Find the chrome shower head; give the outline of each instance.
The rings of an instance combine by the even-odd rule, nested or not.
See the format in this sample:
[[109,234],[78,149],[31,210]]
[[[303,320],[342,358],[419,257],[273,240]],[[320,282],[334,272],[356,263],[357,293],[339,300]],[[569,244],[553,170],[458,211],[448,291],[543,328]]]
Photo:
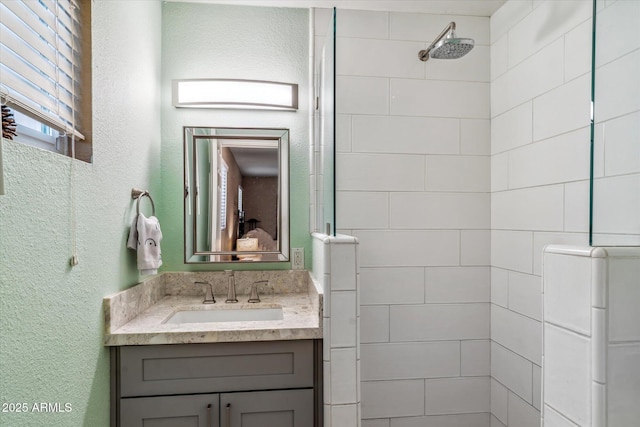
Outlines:
[[455,22],[451,22],[440,34],[432,44],[426,49],[420,51],[418,55],[420,60],[426,61],[430,58],[441,59],[457,59],[467,54],[474,46],[474,40],[469,38],[458,38],[455,34]]

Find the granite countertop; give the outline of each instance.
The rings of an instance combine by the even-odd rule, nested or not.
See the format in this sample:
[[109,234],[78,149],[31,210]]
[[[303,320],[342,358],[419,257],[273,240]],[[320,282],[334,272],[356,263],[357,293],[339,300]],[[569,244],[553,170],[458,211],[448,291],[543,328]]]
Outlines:
[[[314,339],[322,338],[322,295],[306,272],[288,272],[246,272],[246,278],[236,272],[236,286],[238,303],[228,304],[224,302],[226,295],[226,277],[221,273],[166,273],[121,292],[104,298],[105,328],[105,346],[227,342]],[[165,323],[176,311],[189,310],[213,310],[275,308],[282,307],[283,320],[209,322],[191,323]],[[269,284],[260,290],[260,303],[247,303],[248,295],[247,289],[251,282],[268,276]],[[194,281],[207,281],[213,285],[217,304],[202,304],[203,296],[200,287],[193,286]]]

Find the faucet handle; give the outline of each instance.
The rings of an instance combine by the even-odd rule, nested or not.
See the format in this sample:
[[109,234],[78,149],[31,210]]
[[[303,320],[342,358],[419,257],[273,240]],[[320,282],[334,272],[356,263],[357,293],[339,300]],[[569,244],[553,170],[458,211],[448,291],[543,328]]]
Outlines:
[[197,285],[206,285],[205,288],[205,296],[203,302],[203,304],[212,304],[216,303],[213,293],[212,286],[209,282],[202,282],[198,281],[194,283]]
[[250,296],[248,300],[249,303],[259,303],[260,301],[260,297],[259,299],[257,288],[257,284],[262,283],[268,283],[268,280],[260,280],[262,281],[257,281],[253,283],[251,287]]

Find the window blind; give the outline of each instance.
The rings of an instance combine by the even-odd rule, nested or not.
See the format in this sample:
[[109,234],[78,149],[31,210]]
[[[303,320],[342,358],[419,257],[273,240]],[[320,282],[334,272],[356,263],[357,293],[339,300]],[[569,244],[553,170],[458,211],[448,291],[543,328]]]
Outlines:
[[225,162],[221,158],[221,167],[220,176],[221,180],[220,197],[220,229],[222,230],[226,229],[227,224],[227,185],[228,167]]
[[80,51],[81,23],[79,7],[75,0],[14,0],[0,2],[0,93],[3,99],[17,110],[61,132],[84,140],[79,128],[81,55]]

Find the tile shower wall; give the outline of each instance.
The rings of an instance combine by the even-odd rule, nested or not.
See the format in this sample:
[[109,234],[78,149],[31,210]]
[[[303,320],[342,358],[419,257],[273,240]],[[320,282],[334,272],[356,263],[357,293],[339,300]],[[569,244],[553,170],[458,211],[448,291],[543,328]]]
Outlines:
[[[339,10],[337,16],[337,228],[342,232],[358,237],[360,247],[362,423],[364,427],[404,427],[432,425],[490,426],[490,241],[489,18]],[[452,19],[456,21],[459,34],[475,38],[477,46],[469,55],[456,61],[419,61],[417,55]],[[316,15],[319,41],[326,26],[321,12]]]
[[540,401],[542,330],[541,268],[543,247],[549,243],[580,245],[588,245],[589,197],[589,147],[591,28],[592,0],[556,1],[518,1],[510,0],[491,17],[491,266],[491,397],[492,425],[516,427],[538,426],[540,422]]

